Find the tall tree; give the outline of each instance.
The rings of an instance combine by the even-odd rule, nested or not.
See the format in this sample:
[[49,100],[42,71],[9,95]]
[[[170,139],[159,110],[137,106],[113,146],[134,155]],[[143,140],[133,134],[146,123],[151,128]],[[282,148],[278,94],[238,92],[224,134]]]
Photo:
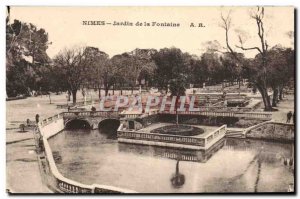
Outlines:
[[7,75],[6,79],[7,85],[7,94],[8,96],[20,94],[27,94],[31,92],[31,90],[40,90],[38,82],[41,78],[41,74],[40,70],[49,64],[50,60],[46,52],[49,44],[48,40],[48,36],[47,32],[43,29],[38,29],[35,25],[31,24],[24,23],[18,20],[14,20],[12,24],[8,18],[6,26],[6,67]]
[[61,51],[55,56],[54,61],[54,67],[58,67],[56,71],[59,71],[63,76],[64,81],[68,88],[68,90],[72,95],[74,105],[75,104],[77,99],[76,94],[77,96],[77,92],[84,83],[88,82],[87,77],[91,75],[91,66],[94,60],[90,55],[92,54],[90,52],[92,49],[88,47],[72,47],[74,48],[65,49]]
[[[244,55],[241,53],[235,54],[235,56],[234,56],[229,52],[225,52],[220,58],[221,63],[222,67],[221,71],[222,73],[223,79],[228,81],[229,82],[233,83],[236,79],[238,82],[240,88],[240,82],[242,78],[242,64],[240,63],[243,63],[245,59]],[[237,61],[236,57],[237,57],[239,61]]]
[[176,124],[178,124],[178,114],[177,109],[180,96],[185,96],[186,86],[188,82],[188,76],[191,63],[191,56],[186,53],[182,53],[180,49],[176,48],[164,48],[159,51],[155,56],[154,54],[154,60],[156,64],[157,68],[156,73],[157,79],[165,84],[160,86],[166,88],[170,85],[171,96],[176,96],[175,110],[176,112]]
[[273,90],[273,95],[272,106],[276,106],[279,99],[282,99],[282,96],[279,95],[282,94],[282,90],[284,87],[288,85],[289,81],[293,79],[294,77],[294,50],[290,49],[283,48],[279,46],[275,46],[268,51],[267,61],[268,65],[267,64],[268,81],[269,85]]
[[[209,51],[203,54],[202,54],[200,63],[202,68],[204,69],[204,72],[206,72],[206,77],[207,77],[206,81],[211,82],[209,83],[216,84],[221,82],[224,80],[224,76],[222,71],[222,67],[219,55],[217,53]],[[205,76],[205,73],[204,74]]]
[[[256,50],[259,54],[261,58],[261,62],[255,62],[260,65],[258,70],[254,70],[255,68],[249,69],[253,73],[249,77],[249,81],[254,84],[261,94],[265,107],[265,111],[272,111],[271,101],[270,103],[270,97],[268,93],[268,89],[267,66],[267,59],[268,45],[267,41],[265,37],[265,33],[263,20],[265,15],[264,7],[259,7],[249,16],[256,22],[257,28],[257,34],[260,42],[260,46],[249,47],[245,47],[244,42],[240,34],[239,39],[240,45],[236,45],[236,47],[244,51],[252,50]],[[221,16],[222,23],[221,27],[225,30],[225,34],[226,44],[228,50],[237,61],[241,62],[240,58],[238,57],[238,53],[234,51],[230,44],[229,39],[229,31],[231,27],[231,18],[229,13],[227,17]]]
[[114,56],[111,60],[111,62],[115,67],[115,71],[120,75],[116,75],[114,76],[120,79],[118,81],[122,84],[126,84],[131,87],[132,94],[134,88],[137,84],[141,85],[141,81],[143,78],[152,76],[154,72],[156,66],[155,65],[151,58],[152,54],[156,52],[155,50],[151,49],[135,49],[135,50],[128,53],[122,53],[124,54]]
[[103,78],[109,66],[109,56],[105,52],[101,51],[97,48],[93,47],[88,47],[86,51],[88,55],[87,56],[89,59],[90,73],[86,78],[87,82],[92,85],[96,88],[98,89],[98,96],[100,100],[101,94],[101,88],[103,84]]

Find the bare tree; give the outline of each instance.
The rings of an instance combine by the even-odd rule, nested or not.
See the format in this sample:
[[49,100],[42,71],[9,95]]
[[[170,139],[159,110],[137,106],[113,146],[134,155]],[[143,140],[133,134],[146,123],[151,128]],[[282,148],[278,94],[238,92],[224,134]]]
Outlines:
[[[253,74],[251,79],[250,77],[249,81],[250,81],[255,85],[261,94],[262,96],[266,112],[267,111],[271,111],[272,107],[270,102],[270,98],[268,94],[267,71],[266,69],[267,65],[266,61],[267,59],[268,44],[266,39],[265,38],[265,33],[263,21],[264,17],[264,8],[262,7],[257,7],[256,11],[251,14],[250,17],[256,21],[258,33],[257,34],[260,40],[260,47],[258,46],[250,47],[246,47],[244,46],[244,42],[240,34],[239,37],[238,35],[239,39],[240,45],[236,45],[236,47],[244,51],[253,50],[257,50],[259,54],[262,61],[261,61],[259,70],[263,72],[258,75]],[[229,32],[231,25],[231,19],[230,12],[225,18],[222,13],[221,15],[222,25],[221,27],[225,30],[226,44],[227,47],[229,51],[237,60],[241,61],[237,55],[237,54],[232,48],[230,45],[229,40]]]
[[229,43],[229,31],[231,27],[231,22],[232,20],[230,14],[231,16],[231,12],[230,11],[226,17],[225,18],[221,12],[221,16],[222,24],[220,25],[225,31],[226,46],[230,53],[232,53],[234,56],[236,53],[231,47]]

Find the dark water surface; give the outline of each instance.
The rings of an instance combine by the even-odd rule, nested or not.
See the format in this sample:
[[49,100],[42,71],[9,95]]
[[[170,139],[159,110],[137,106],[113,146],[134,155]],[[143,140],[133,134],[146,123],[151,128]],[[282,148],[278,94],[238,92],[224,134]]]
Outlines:
[[[121,144],[117,142],[116,137],[112,133],[103,130],[66,130],[48,140],[56,157],[58,170],[66,177],[87,184],[99,184],[115,186],[129,189],[145,193],[169,193],[212,192],[273,192],[275,191],[286,192],[290,183],[294,183],[293,158],[293,144],[268,142],[267,141],[226,138],[208,152],[182,151],[148,146]],[[177,159],[181,160],[177,166]]]

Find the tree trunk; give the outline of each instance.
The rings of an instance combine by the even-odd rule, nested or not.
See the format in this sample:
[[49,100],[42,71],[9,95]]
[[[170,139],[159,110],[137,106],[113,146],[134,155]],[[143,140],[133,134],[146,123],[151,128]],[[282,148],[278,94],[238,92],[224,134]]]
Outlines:
[[178,104],[179,96],[176,96],[175,108],[176,114],[176,124],[178,127],[179,122],[178,109],[177,111],[178,107]]
[[114,95],[115,89],[115,84],[113,84],[113,91],[112,95]]
[[105,96],[109,95],[108,94],[108,90],[109,92],[108,86],[105,86]]
[[76,98],[77,90],[72,90],[72,94],[73,102],[74,106],[76,103]]
[[260,85],[256,84],[256,86],[261,94],[261,96],[262,96],[265,108],[263,109],[266,111],[272,111],[272,107],[270,101],[270,97],[268,95],[267,90],[266,88],[262,88]]
[[99,87],[98,90],[98,96],[100,100],[101,98],[101,87]]
[[277,106],[278,92],[278,88],[276,87],[274,88],[273,89],[273,96],[272,103],[272,107],[276,107]]
[[279,100],[283,100],[283,87],[279,87]]
[[49,101],[50,105],[52,102],[51,101],[51,97],[49,92]]
[[68,101],[71,101],[71,92],[72,91],[68,90]]
[[123,95],[123,86],[124,85],[120,84],[120,95]]
[[131,94],[133,94],[133,90],[134,90],[133,86],[131,86]]

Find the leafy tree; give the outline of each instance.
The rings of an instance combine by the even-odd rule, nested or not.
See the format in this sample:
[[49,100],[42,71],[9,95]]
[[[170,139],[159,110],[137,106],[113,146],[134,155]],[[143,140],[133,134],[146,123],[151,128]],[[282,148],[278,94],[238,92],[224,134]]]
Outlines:
[[119,89],[120,87],[121,96],[123,93],[123,87],[125,86],[126,82],[126,77],[125,75],[130,72],[126,66],[125,67],[126,61],[126,56],[125,58],[123,54],[119,55],[116,55],[110,59],[110,61],[111,65],[114,70],[114,74],[112,74],[111,78],[110,78],[112,82],[111,84],[118,84]]
[[[240,82],[242,78],[242,74],[243,70],[242,65],[241,63],[246,64],[244,63],[245,59],[244,54],[240,53],[239,53],[234,56],[231,53],[227,52],[220,57],[220,59],[222,67],[221,71],[224,80],[228,80],[226,81],[233,83],[236,79],[238,82],[240,88]],[[237,56],[238,60],[236,58]]]
[[154,73],[155,67],[156,67],[154,63],[151,58],[152,54],[156,52],[155,50],[151,49],[135,49],[134,51],[127,53],[122,53],[124,54],[114,56],[111,60],[112,65],[116,66],[115,67],[116,74],[114,80],[119,82],[121,86],[125,84],[129,85],[131,88],[132,93],[133,93],[133,89],[137,84],[141,85],[141,80],[145,78],[147,78],[151,79]]
[[145,80],[146,85],[148,86],[149,82],[152,82],[155,69],[156,69],[156,66],[152,58],[152,57],[156,52],[157,54],[157,50],[153,49],[138,49],[138,48],[131,52],[132,56],[133,55],[139,60],[141,65],[139,66],[139,70],[137,71],[138,75],[137,81],[141,86],[141,81],[144,80]]
[[91,74],[91,65],[92,65],[94,61],[94,57],[91,56],[91,51],[94,50],[88,47],[72,47],[74,48],[65,49],[61,51],[55,56],[54,61],[54,67],[56,67],[55,71],[60,72],[63,77],[64,83],[68,89],[68,90],[72,95],[74,105],[76,102],[76,96],[77,92],[84,83],[88,82],[88,78]]
[[268,78],[268,82],[273,90],[273,95],[272,106],[276,106],[278,100],[283,98],[280,96],[280,92],[282,95],[282,90],[294,76],[294,51],[291,49],[286,49],[279,46],[274,47],[268,51],[267,62],[268,63],[267,68]]
[[200,87],[204,84],[203,83],[207,81],[208,77],[208,67],[207,69],[206,65],[202,64],[201,59],[197,59],[193,58],[191,61],[191,77],[190,75],[191,83],[192,83],[196,85],[196,87]]
[[203,54],[202,53],[200,64],[202,66],[204,74],[202,75],[207,75],[205,76],[209,78],[206,80],[212,84],[216,84],[222,82],[224,79],[224,75],[222,69],[222,67],[219,55],[217,53],[213,52],[208,52]]
[[[88,47],[86,51],[87,51],[90,62],[90,70],[91,74],[87,75],[86,80],[88,83],[94,85],[98,90],[98,96],[100,100],[101,94],[101,88],[103,84],[105,75],[107,75],[107,73],[105,72],[109,71],[109,56],[105,52],[101,51],[97,48],[93,47]],[[106,94],[107,96],[108,89],[105,87]],[[104,86],[108,85],[106,84],[104,84]]]
[[46,52],[49,44],[48,39],[48,35],[44,29],[38,29],[35,25],[31,24],[24,23],[18,20],[14,20],[12,24],[7,19],[6,30],[6,70],[7,74],[6,78],[7,86],[7,96],[15,96],[19,94],[29,94],[33,90],[39,90],[38,82],[41,77],[40,69],[49,64],[50,60]]
[[176,96],[175,110],[176,112],[176,122],[178,125],[178,115],[177,111],[178,101],[180,97],[185,95],[186,87],[188,80],[188,72],[190,68],[191,60],[191,56],[186,53],[182,53],[180,49],[176,48],[164,48],[159,51],[155,56],[154,54],[154,60],[157,67],[156,74],[157,77],[160,82],[164,82],[164,85],[160,85],[165,88],[166,88],[170,85],[171,96]]

